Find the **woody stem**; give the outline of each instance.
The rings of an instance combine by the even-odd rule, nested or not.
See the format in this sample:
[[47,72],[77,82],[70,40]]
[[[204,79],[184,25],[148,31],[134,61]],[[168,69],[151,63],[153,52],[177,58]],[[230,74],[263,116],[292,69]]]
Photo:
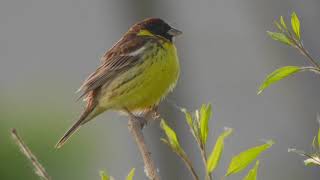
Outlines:
[[142,118],[137,117],[130,112],[131,111],[126,110],[129,116],[129,120],[128,125],[129,130],[134,138],[139,150],[144,162],[145,168],[145,172],[147,177],[151,180],[160,180],[160,176],[159,176],[154,162],[151,156],[151,153],[148,148],[145,142],[145,140],[142,132],[142,128],[144,124],[146,121]]

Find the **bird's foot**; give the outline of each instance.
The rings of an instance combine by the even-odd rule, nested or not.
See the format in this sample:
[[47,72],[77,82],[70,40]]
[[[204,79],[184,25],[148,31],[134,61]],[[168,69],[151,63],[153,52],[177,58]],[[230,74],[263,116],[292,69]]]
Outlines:
[[161,117],[159,111],[158,110],[158,106],[154,107],[151,111],[153,120],[154,119],[155,120],[160,118]]
[[143,116],[144,117],[146,118],[144,119],[149,119],[156,120],[160,118],[161,117],[159,112],[158,111],[158,106],[155,106],[145,112]]

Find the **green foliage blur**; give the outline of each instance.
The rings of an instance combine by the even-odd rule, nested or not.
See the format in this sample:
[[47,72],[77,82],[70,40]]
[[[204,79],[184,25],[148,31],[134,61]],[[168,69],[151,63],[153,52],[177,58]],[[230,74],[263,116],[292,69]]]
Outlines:
[[[61,150],[56,150],[54,146],[58,138],[63,133],[69,122],[65,119],[71,119],[70,115],[68,115],[71,109],[61,106],[55,107],[51,104],[36,105],[32,103],[22,103],[17,99],[9,99],[5,97],[2,97],[0,103],[0,117],[1,121],[0,132],[0,157],[1,161],[0,168],[1,179],[24,180],[38,179],[37,175],[34,173],[32,165],[20,151],[18,147],[10,136],[10,129],[15,128],[19,131],[25,142],[38,158],[53,179],[83,179],[83,174],[73,173],[76,171],[85,171],[91,163],[90,156],[84,156],[81,154],[91,154],[93,150],[88,147],[81,146],[79,143],[71,143],[65,148]],[[53,101],[49,96],[47,100],[53,102]],[[86,144],[90,144],[90,142],[86,142]]]

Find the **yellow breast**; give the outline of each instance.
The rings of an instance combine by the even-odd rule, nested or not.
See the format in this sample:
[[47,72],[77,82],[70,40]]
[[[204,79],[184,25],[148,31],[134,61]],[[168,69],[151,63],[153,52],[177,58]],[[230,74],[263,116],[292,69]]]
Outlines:
[[99,104],[107,109],[121,109],[125,107],[132,111],[137,111],[145,109],[158,104],[175,86],[179,76],[180,68],[176,48],[172,42],[164,41],[160,47],[159,44],[154,43],[151,48],[148,48],[142,57],[142,63],[139,64],[133,67],[118,77],[104,90],[104,94],[99,103]]

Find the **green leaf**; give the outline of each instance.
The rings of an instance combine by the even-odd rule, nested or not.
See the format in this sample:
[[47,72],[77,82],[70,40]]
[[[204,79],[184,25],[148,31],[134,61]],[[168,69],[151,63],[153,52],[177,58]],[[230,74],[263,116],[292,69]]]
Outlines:
[[280,16],[280,23],[285,30],[287,30],[287,26],[284,20],[283,16]]
[[233,129],[229,128],[226,128],[223,133],[219,136],[213,149],[207,161],[207,171],[210,173],[214,171],[218,165],[224,148],[224,142],[225,138],[226,138],[232,134]]
[[261,94],[262,92],[263,91],[272,84],[289,76],[295,73],[299,72],[303,70],[303,68],[296,66],[287,66],[280,68],[276,70],[267,76],[267,77],[259,88],[258,93],[256,94]]
[[290,46],[292,45],[292,42],[291,41],[285,34],[277,32],[273,32],[267,31],[267,33],[272,39],[283,43]]
[[247,175],[243,180],[257,180],[257,176],[259,165],[259,160],[257,160],[255,166],[249,171]]
[[193,128],[193,122],[191,114],[184,108],[179,109],[185,114],[185,118],[187,122],[187,123],[192,130]]
[[294,11],[291,15],[291,25],[294,32],[298,40],[300,40],[301,35],[300,34],[300,21],[296,13]]
[[185,114],[185,118],[188,125],[192,134],[198,142],[199,138],[200,140],[199,134],[199,130],[197,129],[199,129],[197,121],[194,121],[192,116],[190,112],[189,112],[184,108],[179,109]]
[[200,113],[200,131],[201,141],[204,146],[207,140],[209,129],[209,120],[211,117],[212,113],[212,109],[211,104],[204,104],[201,106]]
[[226,176],[228,176],[232,174],[235,174],[243,170],[251,163],[264,151],[271,147],[274,143],[272,140],[269,140],[269,141],[262,145],[254,147],[242,152],[237,155],[233,157],[229,165],[228,172],[227,170]]
[[[320,126],[319,126],[317,135],[314,137],[313,142],[313,147],[319,151],[320,151]],[[320,122],[320,114],[317,114],[317,120],[319,124]]]
[[274,21],[274,23],[278,29],[278,30],[282,31],[283,29],[283,27],[276,21]]
[[167,141],[167,142],[170,146],[176,150],[181,150],[181,148],[177,137],[175,132],[167,125],[164,119],[162,119],[160,125],[161,127],[164,131],[166,135],[168,140],[162,139],[163,141]]
[[[314,136],[312,143],[312,147],[315,149],[318,149],[318,145],[317,136]],[[318,131],[318,133],[319,133],[319,132]]]
[[133,180],[133,178],[135,174],[135,168],[132,168],[126,178],[126,180]]
[[200,142],[201,141],[200,126],[200,114],[199,110],[196,110],[194,114],[195,115],[193,123],[194,129],[197,136],[197,138]]
[[318,144],[318,146],[317,146],[320,151],[320,127],[318,130],[317,140]]
[[100,171],[100,174],[101,180],[110,180],[110,176],[109,175],[108,176],[106,172],[102,171]]
[[193,121],[193,119],[191,113],[190,113],[184,108],[182,108],[181,111],[185,114],[185,118],[187,122],[187,125],[188,123],[190,129],[192,132],[193,134],[196,130],[196,126],[194,126],[195,124]]

